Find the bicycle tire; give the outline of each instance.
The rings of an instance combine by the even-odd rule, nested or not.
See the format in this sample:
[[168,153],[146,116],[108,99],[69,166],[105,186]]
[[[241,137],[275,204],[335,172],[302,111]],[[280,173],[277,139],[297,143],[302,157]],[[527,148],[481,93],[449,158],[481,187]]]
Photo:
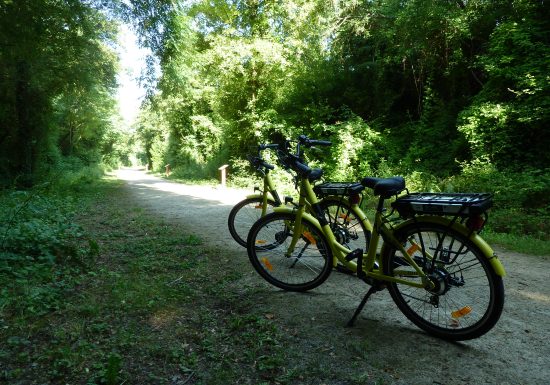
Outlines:
[[[250,229],[255,222],[260,218],[262,212],[261,207],[263,203],[263,197],[254,197],[252,198],[248,198],[241,201],[234,206],[230,212],[228,218],[228,228],[231,235],[236,242],[243,247],[247,246],[246,240]],[[267,201],[268,207],[268,214],[270,211],[270,207],[275,207],[275,203],[269,200]]]
[[269,283],[284,290],[301,292],[313,289],[323,283],[328,277],[332,270],[332,253],[324,234],[312,223],[304,218],[302,220],[302,234],[291,256],[287,258],[286,253],[292,238],[293,227],[296,215],[287,213],[271,213],[258,220],[252,227],[248,236],[247,249],[250,261],[255,270]]
[[[390,282],[388,286],[391,297],[403,314],[418,327],[439,338],[455,341],[477,338],[488,332],[497,322],[503,310],[504,298],[504,290],[502,278],[495,273],[488,260],[474,243],[458,231],[438,223],[420,222],[404,226],[394,234],[418,265],[426,272],[431,270],[430,276],[436,283],[436,287],[431,290]],[[388,247],[383,257],[383,266],[385,274],[407,279],[416,282],[421,282],[418,276],[402,274],[413,269],[395,248]],[[429,268],[430,263],[423,257],[422,248],[433,254],[435,258],[434,268]]]
[[334,234],[338,242],[350,250],[354,250],[360,248],[365,251],[368,250],[371,235],[371,231],[362,222],[358,213],[360,209],[352,206],[347,202],[337,198],[326,197],[320,203],[322,208]]

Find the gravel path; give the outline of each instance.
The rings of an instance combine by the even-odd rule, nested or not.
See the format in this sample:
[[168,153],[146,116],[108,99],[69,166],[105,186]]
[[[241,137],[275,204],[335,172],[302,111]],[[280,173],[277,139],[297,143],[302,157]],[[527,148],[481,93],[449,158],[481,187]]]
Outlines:
[[[433,338],[422,332],[401,315],[386,291],[374,295],[352,329],[344,327],[367,288],[353,277],[335,273],[320,287],[307,294],[287,293],[270,286],[259,277],[248,263],[246,251],[233,241],[227,229],[227,217],[233,205],[252,191],[217,187],[178,184],[149,175],[142,171],[124,169],[117,172],[117,177],[125,182],[135,202],[157,216],[183,223],[188,229],[212,245],[223,249],[242,265],[247,281],[261,288],[270,295],[257,298],[259,302],[284,328],[301,330],[296,343],[307,344],[309,351],[337,356],[361,354],[365,361],[365,371],[380,373],[393,384],[509,384],[542,385],[550,384],[550,287],[548,283],[550,272],[550,257],[523,255],[496,249],[509,275],[505,279],[506,299],[504,313],[495,328],[479,339],[462,343],[450,343]],[[335,358],[335,365],[341,365],[341,361]]]

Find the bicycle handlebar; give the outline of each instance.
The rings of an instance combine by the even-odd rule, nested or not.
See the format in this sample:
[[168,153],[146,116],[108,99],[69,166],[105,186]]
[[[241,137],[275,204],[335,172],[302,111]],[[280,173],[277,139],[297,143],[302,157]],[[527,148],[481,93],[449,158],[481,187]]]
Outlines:
[[287,151],[283,151],[279,150],[278,155],[279,161],[285,169],[290,169],[296,172],[298,175],[305,176],[309,175],[312,169],[304,163],[304,162],[301,158],[294,154],[292,154]]
[[299,140],[299,144],[303,145],[307,147],[311,147],[316,145],[323,146],[328,146],[332,145],[332,142],[323,140],[318,140],[310,139],[305,135],[300,135],[298,139]]
[[267,149],[276,149],[280,146],[277,144],[260,144],[258,147],[259,151],[261,151]]
[[258,157],[249,157],[249,160],[252,166],[253,167],[259,170],[259,169],[264,168],[270,170],[274,170],[275,166],[272,165],[264,161],[262,158]]
[[328,146],[332,145],[332,142],[324,140],[319,140],[311,139],[305,135],[301,134],[296,142],[296,154],[291,154],[291,141],[285,141],[284,144],[258,144],[258,156],[249,159],[252,166],[259,170],[263,168],[267,170],[273,170],[274,166],[265,162],[260,156],[260,152],[267,149],[275,149],[280,163],[286,170],[291,169],[300,175],[307,177],[312,171],[312,170],[305,162],[302,156],[301,146],[308,148],[315,146]]
[[275,166],[267,163],[268,162],[262,161],[261,164],[261,166],[265,168],[270,170],[274,170]]
[[302,163],[297,159],[295,159],[292,163],[294,164],[291,166],[295,171],[304,176],[308,176],[311,172],[312,169],[308,166],[306,164]]

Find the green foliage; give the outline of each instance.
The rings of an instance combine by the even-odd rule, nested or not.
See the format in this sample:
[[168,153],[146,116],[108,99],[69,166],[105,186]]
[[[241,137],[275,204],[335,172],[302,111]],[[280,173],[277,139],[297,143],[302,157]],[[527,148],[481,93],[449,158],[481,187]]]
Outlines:
[[333,125],[321,125],[313,128],[318,137],[322,137],[331,140],[332,144],[330,148],[330,157],[325,160],[326,167],[325,168],[327,177],[334,180],[357,180],[362,176],[371,175],[376,168],[380,160],[380,155],[377,150],[381,143],[381,135],[375,131],[365,122],[360,118],[355,116],[343,122],[339,122]]
[[90,2],[41,0],[37,1],[7,1],[0,8],[0,34],[2,45],[0,52],[0,66],[3,70],[0,79],[0,174],[2,186],[17,185],[30,186],[40,180],[51,171],[51,165],[64,156],[76,156],[97,163],[109,148],[102,148],[104,138],[112,128],[112,117],[115,113],[114,93],[116,85],[117,58],[112,48],[115,39],[116,25]]
[[38,315],[62,307],[64,294],[75,284],[74,273],[81,270],[83,266],[82,258],[86,251],[85,247],[80,245],[83,235],[80,228],[71,220],[74,203],[65,198],[57,198],[47,193],[46,185],[30,191],[5,191],[0,197],[0,268],[0,278],[4,284],[0,296],[0,311],[3,315],[14,313],[25,315]]
[[479,159],[472,162],[462,164],[462,173],[447,180],[443,185],[446,191],[492,192],[495,197],[495,208],[491,215],[490,227],[494,232],[503,233],[512,233],[531,236],[543,240],[549,240],[550,229],[548,225],[550,221],[550,175],[549,170],[524,170],[520,172],[500,171],[486,159]]
[[[405,174],[412,190],[483,189],[496,192],[495,229],[540,234],[537,217],[547,220],[547,202],[536,208],[530,207],[536,200],[522,187],[547,183],[542,176],[550,163],[546,149],[550,143],[547,127],[550,112],[548,25],[543,2],[523,0],[491,1],[388,0],[372,2],[330,2],[307,0],[250,2],[217,0],[210,2],[193,2],[173,7],[159,19],[172,34],[157,34],[159,46],[163,47],[157,55],[162,73],[156,91],[143,113],[138,130],[150,166],[161,172],[168,162],[177,177],[216,177],[217,166],[231,164],[231,182],[246,186],[250,171],[245,160],[256,143],[278,141],[304,134],[334,142],[333,148],[323,153],[308,153],[310,164],[324,168],[327,179],[354,180],[369,175]],[[525,217],[524,224],[514,229],[505,224],[511,216]],[[546,187],[536,187],[534,191],[546,191]]]
[[499,24],[491,34],[488,51],[479,57],[479,62],[488,76],[488,80],[469,108],[461,114],[461,124],[458,129],[464,133],[471,146],[474,157],[486,157],[499,166],[519,168],[523,166],[542,168],[550,164],[550,158],[546,149],[550,139],[547,128],[550,106],[550,71],[548,39],[548,20],[537,20],[537,7],[533,5],[523,8],[529,18],[522,14],[521,19],[515,17]]
[[[353,125],[335,124],[357,115],[384,135],[385,158],[394,164],[400,163],[407,172],[417,169],[443,176],[458,172],[456,160],[463,161],[484,155],[507,153],[520,134],[526,142],[513,151],[538,168],[547,161],[528,153],[531,141],[547,142],[541,123],[547,120],[547,56],[545,20],[538,16],[539,6],[520,0],[509,4],[479,0],[467,2],[409,1],[386,0],[382,2],[346,2],[332,6],[316,1],[266,2],[261,7],[255,3],[217,1],[212,3],[200,2],[171,13],[169,25],[179,38],[165,41],[167,55],[161,57],[162,77],[158,85],[163,94],[156,94],[157,113],[168,119],[166,154],[177,167],[190,159],[199,164],[209,162],[220,145],[225,147],[228,158],[244,157],[251,145],[278,136],[324,132],[315,127],[326,125],[349,132],[341,137],[356,138]],[[517,95],[516,106],[507,105],[498,95]],[[373,168],[367,165],[355,170],[360,173]],[[345,170],[343,177],[354,174]],[[337,154],[346,158],[341,149]],[[341,165],[326,165],[337,169]]]

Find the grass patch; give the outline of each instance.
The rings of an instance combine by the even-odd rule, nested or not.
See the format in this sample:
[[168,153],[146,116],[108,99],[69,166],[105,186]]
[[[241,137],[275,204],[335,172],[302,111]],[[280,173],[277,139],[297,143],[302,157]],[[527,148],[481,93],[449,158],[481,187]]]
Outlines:
[[235,384],[245,378],[247,383],[270,383],[285,375],[281,332],[274,323],[254,308],[254,292],[250,289],[235,287],[241,272],[230,269],[219,275],[211,266],[231,266],[229,258],[206,248],[201,239],[174,225],[157,220],[145,214],[142,209],[132,206],[117,183],[104,181],[96,186],[85,209],[77,215],[76,221],[89,239],[93,239],[94,253],[87,253],[80,269],[71,272],[71,287],[54,307],[36,314],[28,309],[2,312],[0,328],[0,382],[30,384],[38,377],[44,382],[96,384],[184,384]]
[[[29,289],[36,285],[50,294],[55,306],[46,306],[38,313],[25,306],[4,305],[0,310],[0,383],[34,384],[38,378],[43,383],[100,384],[288,384],[391,384],[396,373],[381,364],[377,353],[378,333],[362,335],[344,331],[327,320],[315,319],[316,314],[307,314],[297,306],[287,320],[276,310],[315,296],[280,296],[271,289],[243,284],[244,263],[226,250],[212,250],[206,241],[187,231],[183,226],[158,219],[132,203],[132,199],[117,181],[104,179],[80,191],[80,198],[72,204],[74,214],[64,216],[64,223],[74,225],[78,233],[67,238],[78,252],[72,264],[64,258],[47,266],[54,274],[35,285],[30,281],[25,284]],[[19,293],[17,298],[22,299],[30,294]]]
[[494,244],[499,245],[509,250],[539,256],[546,256],[550,255],[550,241],[538,239],[527,235],[519,235],[493,232],[489,230],[482,233],[482,237],[490,244]]

